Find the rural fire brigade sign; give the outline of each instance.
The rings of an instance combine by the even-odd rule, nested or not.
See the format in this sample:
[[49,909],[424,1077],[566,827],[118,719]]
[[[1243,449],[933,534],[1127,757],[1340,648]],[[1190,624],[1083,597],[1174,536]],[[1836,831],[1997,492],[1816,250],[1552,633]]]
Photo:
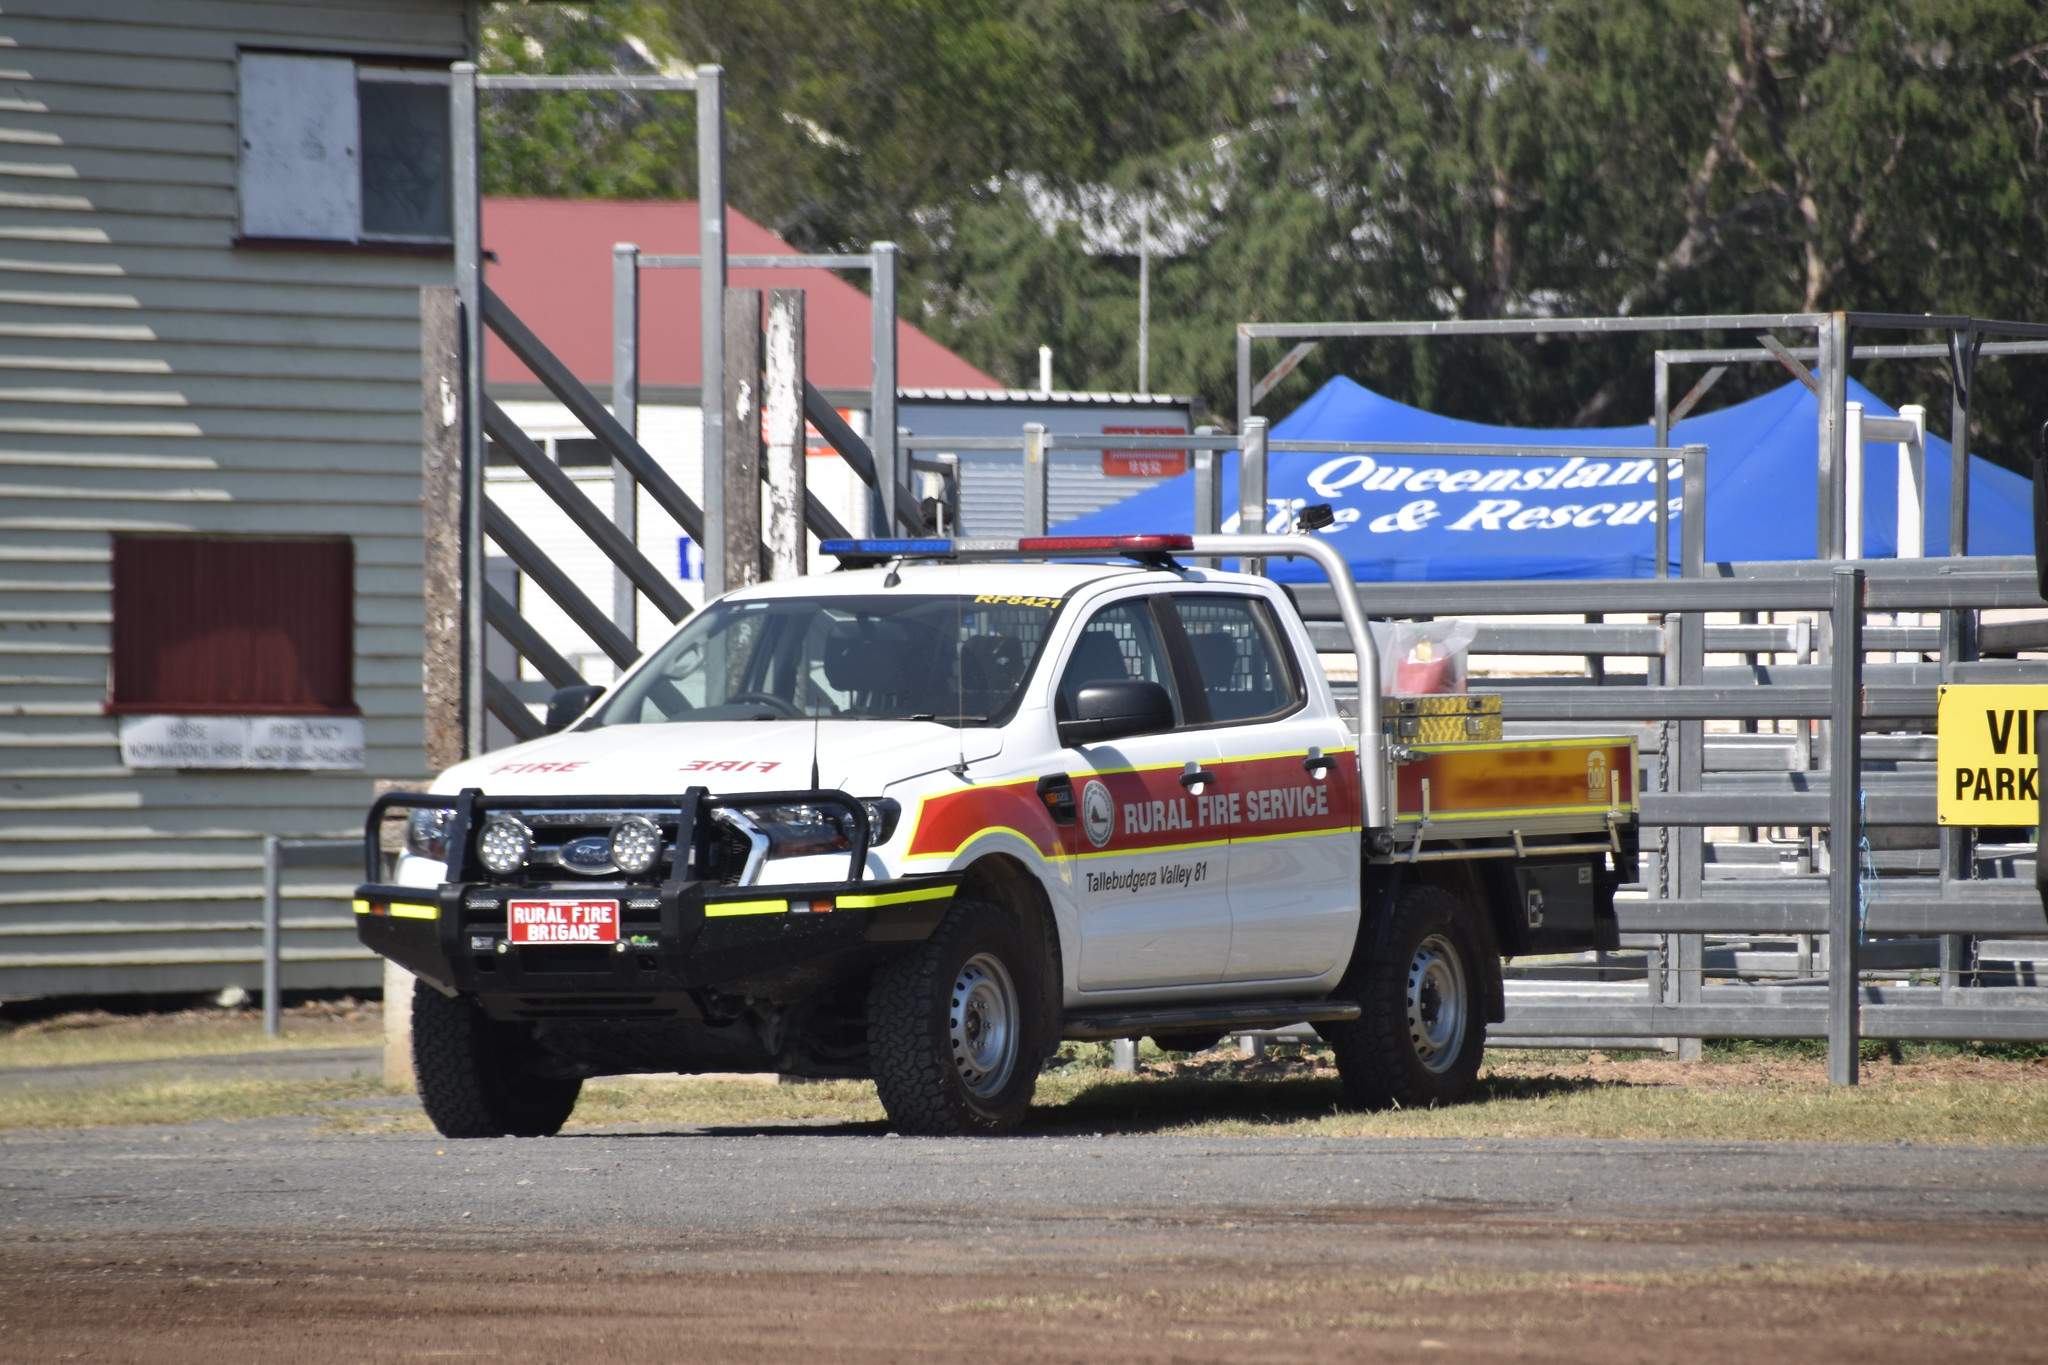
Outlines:
[[1942,686],[1938,704],[1937,766],[1939,775],[1938,818],[1941,824],[2031,826],[2040,820],[2040,727],[2048,718],[2048,685]]
[[512,899],[508,906],[508,925],[513,943],[615,943],[619,936],[619,900],[528,900]]

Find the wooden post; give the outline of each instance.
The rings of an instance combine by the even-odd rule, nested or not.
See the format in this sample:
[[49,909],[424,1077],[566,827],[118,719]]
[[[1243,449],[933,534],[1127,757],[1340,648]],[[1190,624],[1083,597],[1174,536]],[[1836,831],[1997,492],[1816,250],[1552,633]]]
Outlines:
[[725,447],[723,464],[725,588],[730,589],[760,582],[761,520],[761,290],[728,288],[726,295],[724,350]]
[[768,507],[765,530],[772,578],[781,579],[801,576],[806,570],[807,537],[804,517],[807,487],[805,424],[803,401],[805,350],[805,292],[801,289],[776,289],[769,292],[764,379],[763,412]]
[[423,652],[424,694],[424,769],[433,774],[466,758],[464,739],[464,645],[462,513],[462,369],[460,305],[456,288],[432,285],[421,289],[423,578],[425,633]]
[[[423,770],[430,776],[466,758],[465,736],[463,477],[464,380],[461,303],[457,288],[431,285],[420,290],[422,386],[423,668]],[[385,1051],[382,1071],[387,1085],[411,1090],[410,1021],[413,976],[387,959],[383,965]]]

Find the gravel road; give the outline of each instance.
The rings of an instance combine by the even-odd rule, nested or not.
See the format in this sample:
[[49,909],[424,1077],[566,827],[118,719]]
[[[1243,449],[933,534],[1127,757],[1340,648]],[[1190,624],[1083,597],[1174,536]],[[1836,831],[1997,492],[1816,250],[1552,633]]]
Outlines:
[[[1281,1360],[1348,1346],[1595,1360],[1642,1359],[1643,1333],[1807,1360],[1924,1358],[1928,1330],[1964,1333],[1952,1359],[2036,1359],[2031,1307],[2048,1287],[2048,1150],[1953,1147],[1536,1140],[1203,1139],[1144,1135],[955,1141],[892,1138],[810,1124],[736,1130],[622,1129],[547,1139],[451,1142],[428,1135],[324,1133],[310,1120],[276,1120],[7,1136],[0,1145],[0,1341],[116,1359],[181,1359],[165,1334],[223,1360],[289,1346],[300,1365],[426,1350],[536,1361],[660,1358],[661,1329],[692,1334],[701,1359],[774,1360],[805,1353],[874,1361],[966,1352],[990,1360]],[[1645,1274],[1707,1287],[1660,1296],[1645,1289]]]

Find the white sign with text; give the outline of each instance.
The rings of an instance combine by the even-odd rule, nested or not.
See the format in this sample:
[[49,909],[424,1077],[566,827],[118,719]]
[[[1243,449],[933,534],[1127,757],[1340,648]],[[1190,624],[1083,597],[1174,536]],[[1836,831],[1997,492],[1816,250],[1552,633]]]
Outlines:
[[365,723],[358,717],[139,715],[120,718],[120,741],[123,764],[133,768],[307,770],[354,770],[364,768]]

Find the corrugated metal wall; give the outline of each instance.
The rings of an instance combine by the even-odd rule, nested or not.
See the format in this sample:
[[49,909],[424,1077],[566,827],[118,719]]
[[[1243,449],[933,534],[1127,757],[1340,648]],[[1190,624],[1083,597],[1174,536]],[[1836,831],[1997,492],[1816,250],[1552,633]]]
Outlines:
[[[237,46],[456,60],[470,51],[466,0],[148,0],[9,0],[0,23],[0,571],[0,996],[254,986],[262,835],[352,835],[377,778],[418,778],[422,754],[418,287],[451,279],[447,258],[235,248]],[[369,769],[360,773],[132,771],[123,767],[107,696],[110,536],[131,531],[350,536],[355,558],[354,693],[365,720]],[[342,871],[294,874],[286,907],[286,986],[375,985],[379,966],[356,949]]]

